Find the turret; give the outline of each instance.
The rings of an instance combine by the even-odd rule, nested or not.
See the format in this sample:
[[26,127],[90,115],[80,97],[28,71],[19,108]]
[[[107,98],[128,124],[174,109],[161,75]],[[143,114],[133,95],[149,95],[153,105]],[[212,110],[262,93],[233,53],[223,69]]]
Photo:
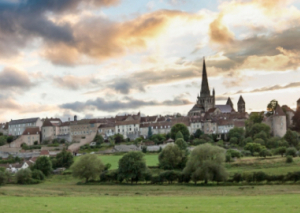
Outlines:
[[226,105],[232,106],[230,107],[233,109],[234,109],[233,106],[233,102],[232,102],[230,97],[228,97],[228,99],[226,103]]
[[243,95],[241,95],[237,104],[238,110],[238,112],[243,113],[245,112],[245,102],[242,96]]

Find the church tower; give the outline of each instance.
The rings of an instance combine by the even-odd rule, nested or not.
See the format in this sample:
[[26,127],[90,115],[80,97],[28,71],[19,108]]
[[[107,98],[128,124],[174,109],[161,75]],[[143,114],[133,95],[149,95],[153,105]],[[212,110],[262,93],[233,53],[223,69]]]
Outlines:
[[245,102],[242,96],[243,95],[241,95],[238,102],[237,107],[238,105],[238,112],[243,113],[245,112]]
[[297,102],[297,108],[300,108],[300,97]]
[[233,102],[232,102],[230,97],[228,97],[228,99],[226,103],[226,105],[232,106],[230,107],[233,109],[234,109],[233,104]]
[[202,106],[203,107],[205,112],[206,112],[210,109],[215,107],[215,91],[214,89],[211,96],[210,92],[207,75],[205,59],[204,57],[203,61],[202,78],[201,88],[200,93],[200,97],[198,97],[198,99],[197,104]]

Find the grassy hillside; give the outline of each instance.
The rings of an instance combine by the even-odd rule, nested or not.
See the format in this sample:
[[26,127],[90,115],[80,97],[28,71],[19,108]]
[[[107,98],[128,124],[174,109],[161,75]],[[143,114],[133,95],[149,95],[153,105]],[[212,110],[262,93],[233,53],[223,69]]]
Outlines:
[[1,211],[4,212],[28,212],[32,213],[49,212],[57,213],[68,212],[78,213],[107,212],[162,212],[166,213],[183,212],[216,212],[229,213],[241,212],[246,213],[267,212],[278,213],[287,212],[291,213],[295,212],[299,212],[299,207],[298,202],[300,198],[300,195],[285,195],[281,196],[252,196],[248,197],[244,196],[222,197],[198,197],[194,196],[180,197],[154,197],[138,196],[130,197],[126,196],[118,197],[109,196],[91,197],[34,197],[30,198],[24,197],[1,197],[0,201]]

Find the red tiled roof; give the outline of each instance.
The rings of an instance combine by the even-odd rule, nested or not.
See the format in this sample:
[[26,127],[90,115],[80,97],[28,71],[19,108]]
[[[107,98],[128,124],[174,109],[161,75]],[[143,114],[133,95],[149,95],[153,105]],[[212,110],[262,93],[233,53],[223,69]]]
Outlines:
[[40,155],[49,155],[49,151],[47,150],[42,150],[40,153]]
[[39,131],[39,127],[27,127],[24,131],[22,135],[35,135],[39,134],[40,130]]

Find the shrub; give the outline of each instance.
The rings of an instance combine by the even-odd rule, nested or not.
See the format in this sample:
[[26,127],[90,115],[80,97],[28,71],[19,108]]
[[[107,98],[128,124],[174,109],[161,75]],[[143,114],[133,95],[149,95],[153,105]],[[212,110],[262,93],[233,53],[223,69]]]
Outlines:
[[261,182],[266,180],[267,176],[264,172],[260,171],[259,172],[255,172],[253,175],[253,178],[255,182]]
[[251,156],[252,155],[250,151],[246,150],[242,150],[242,152],[241,152],[243,156]]
[[237,183],[242,182],[243,181],[242,174],[240,173],[235,173],[233,176],[232,180]]
[[272,154],[269,150],[265,149],[264,149],[260,151],[259,156],[262,157],[266,158],[268,156],[272,156]]
[[152,176],[151,180],[151,184],[160,184],[164,181],[162,181],[160,176]]
[[292,163],[293,161],[293,157],[289,155],[286,157],[286,163]]
[[243,173],[242,178],[244,180],[248,183],[250,183],[254,181],[253,174],[251,173]]
[[3,185],[5,185],[8,181],[10,174],[6,171],[4,170],[3,172],[1,169],[0,174],[0,186]]
[[176,138],[175,144],[182,150],[186,150],[188,146],[186,142],[183,140],[185,139],[179,138],[177,140]]
[[150,170],[147,170],[143,175],[146,182],[147,184],[147,182],[152,180],[152,174]]
[[178,180],[178,176],[177,172],[176,172],[172,170],[171,171],[167,171],[163,172],[159,175],[161,180],[162,180],[163,183],[164,181],[165,180],[170,184],[175,181]]
[[142,151],[143,153],[147,153],[147,146],[142,146]]
[[286,156],[290,156],[295,157],[297,156],[297,150],[295,148],[291,147],[287,149],[286,150]]
[[104,168],[105,171],[107,171],[111,168],[111,164],[109,163],[107,163]]
[[241,152],[233,149],[228,149],[226,153],[228,154],[233,158],[240,158],[241,156]]
[[207,141],[203,139],[199,139],[197,138],[193,140],[193,145],[197,145],[195,146],[207,143]]
[[283,158],[283,156],[286,152],[286,147],[282,146],[283,147],[277,147],[279,148],[275,149],[274,154],[280,154]]
[[51,174],[52,170],[52,163],[49,157],[44,156],[40,156],[36,161],[37,162],[33,165],[32,169],[34,170],[35,169],[42,171],[45,176],[47,176]]
[[238,144],[238,138],[236,137],[231,137],[229,142],[232,144]]
[[45,176],[42,171],[38,170],[33,170],[32,173],[32,178],[38,180],[44,180],[45,178]]
[[288,173],[286,176],[286,181],[291,181],[296,182],[300,180],[300,172],[291,172],[293,173]]
[[27,168],[28,169],[23,169],[19,170],[16,174],[16,179],[17,183],[22,184],[28,184],[32,183],[32,172],[31,170]]
[[182,172],[178,173],[178,183],[189,183],[191,179],[190,175],[187,175]]
[[226,154],[225,161],[226,162],[232,162],[232,158],[230,154]]

